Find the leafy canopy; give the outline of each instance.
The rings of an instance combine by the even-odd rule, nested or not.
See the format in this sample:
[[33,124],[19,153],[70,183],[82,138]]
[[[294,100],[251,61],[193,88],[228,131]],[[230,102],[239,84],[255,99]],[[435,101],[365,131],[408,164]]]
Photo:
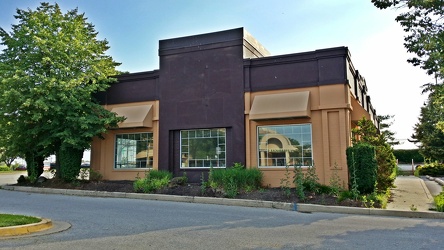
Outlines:
[[398,8],[406,11],[396,17],[396,19],[404,29],[406,33],[404,45],[407,51],[417,55],[407,61],[426,70],[427,74],[435,76],[436,83],[428,83],[423,86],[423,93],[429,93],[428,99],[422,108],[418,123],[415,126],[415,131],[412,137],[414,141],[420,143],[420,151],[426,158],[439,160],[443,160],[444,143],[439,143],[443,140],[444,126],[444,88],[443,84],[444,74],[444,0],[371,0],[376,7],[383,9],[391,7]]
[[92,137],[105,132],[108,127],[117,125],[122,119],[100,106],[93,98],[94,93],[105,90],[116,79],[109,77],[117,74],[116,68],[119,64],[114,61],[106,52],[109,48],[107,40],[99,40],[93,25],[87,22],[87,18],[76,9],[63,13],[57,4],[42,3],[36,10],[17,10],[15,17],[19,23],[12,26],[10,33],[0,27],[0,34],[1,44],[6,47],[0,54],[0,126],[6,139],[0,140],[3,145],[20,156],[31,155],[46,156],[59,150],[62,145],[81,150],[89,147]]
[[396,21],[400,23],[406,33],[404,45],[408,51],[417,55],[407,61],[424,69],[429,75],[433,75],[441,80],[444,75],[444,0],[371,0],[376,7],[383,9],[391,7],[399,8],[407,10],[396,17]]

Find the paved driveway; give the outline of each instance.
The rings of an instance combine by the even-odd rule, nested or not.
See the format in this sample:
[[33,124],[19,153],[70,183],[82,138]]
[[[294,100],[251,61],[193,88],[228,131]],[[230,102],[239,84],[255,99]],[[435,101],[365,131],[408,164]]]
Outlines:
[[54,234],[28,238],[0,240],[0,249],[154,249],[404,249],[438,249],[444,245],[442,234],[444,230],[444,220],[434,220],[319,213],[309,214],[283,210],[213,205],[114,198],[83,197],[19,192],[0,190],[1,203],[0,212],[26,214],[50,218],[56,221],[65,221],[73,226],[66,231]]
[[27,176],[27,172],[25,171],[16,171],[18,172],[8,173],[1,173],[0,171],[0,186],[10,184],[16,184],[19,177],[21,175]]

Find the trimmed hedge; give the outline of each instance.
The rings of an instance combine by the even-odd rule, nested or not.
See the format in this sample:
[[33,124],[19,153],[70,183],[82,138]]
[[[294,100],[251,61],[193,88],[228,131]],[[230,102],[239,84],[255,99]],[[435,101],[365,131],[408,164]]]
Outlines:
[[6,171],[10,171],[11,169],[9,167],[5,166],[0,166],[0,172]]
[[369,194],[374,192],[375,190],[377,179],[377,174],[378,164],[377,166],[375,147],[365,143],[359,143],[351,147],[347,148],[346,155],[347,153],[347,163],[349,171],[349,182],[350,184],[356,181],[358,191],[362,194]]
[[419,153],[419,149],[397,149],[399,150],[394,150],[394,154],[399,163],[411,163],[413,158],[413,161],[417,163],[424,162],[424,157]]
[[440,163],[430,163],[428,164],[422,165],[416,168],[415,173],[415,175],[419,176],[424,175],[428,175],[436,177],[437,176],[444,176],[444,164]]

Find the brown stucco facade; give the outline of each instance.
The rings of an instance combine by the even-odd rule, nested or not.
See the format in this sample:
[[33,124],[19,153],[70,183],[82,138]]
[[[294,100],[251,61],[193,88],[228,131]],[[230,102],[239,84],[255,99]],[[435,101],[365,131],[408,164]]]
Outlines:
[[[351,130],[363,116],[376,121],[376,114],[366,93],[367,89],[365,80],[353,66],[348,48],[342,47],[285,55],[273,56],[243,28],[193,36],[159,41],[159,70],[122,75],[107,91],[96,96],[104,107],[128,118],[117,128],[103,135],[104,139],[94,138],[92,143],[91,166],[108,180],[132,180],[150,169],[167,170],[180,177],[185,173],[191,182],[200,182],[202,174],[206,176],[211,167],[229,167],[236,163],[241,163],[250,168],[260,168],[264,174],[263,186],[279,186],[285,172],[285,166],[290,164],[315,165],[321,183],[328,184],[334,169],[346,185],[348,178],[345,150],[351,143]],[[131,142],[122,133],[137,137],[139,133],[150,133],[150,150],[138,149],[140,141],[134,142],[136,167],[115,167],[123,161],[117,155],[124,151],[129,155],[130,147],[122,149],[123,142]],[[192,151],[192,142],[198,142],[203,149],[208,142],[214,148]],[[305,130],[310,132],[290,132],[280,135],[278,129],[288,131]],[[258,130],[271,132],[276,128],[272,135],[260,136]],[[296,140],[305,137],[305,144]],[[206,158],[197,155],[207,153]]]

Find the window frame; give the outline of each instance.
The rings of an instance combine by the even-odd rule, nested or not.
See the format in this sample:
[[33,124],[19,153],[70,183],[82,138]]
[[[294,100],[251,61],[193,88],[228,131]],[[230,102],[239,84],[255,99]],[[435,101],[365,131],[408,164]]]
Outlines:
[[[261,166],[261,152],[264,150],[261,150],[261,142],[259,136],[259,132],[261,128],[269,128],[271,127],[276,128],[280,128],[283,130],[288,129],[284,127],[292,126],[301,127],[300,138],[308,135],[302,132],[302,126],[309,126],[310,134],[309,140],[310,142],[311,155],[309,157],[305,157],[303,153],[300,156],[302,164],[288,164],[288,167],[292,168],[297,167],[308,168],[314,166],[313,147],[313,131],[311,123],[301,123],[299,124],[282,124],[258,125],[256,128],[256,144],[257,160],[257,164],[258,168],[264,168],[262,169],[271,168],[269,169],[283,168],[287,167],[287,162],[283,165],[271,165]],[[312,164],[310,165],[304,164],[306,158]],[[302,152],[304,149],[304,145],[303,147],[304,139],[301,142]],[[288,138],[285,133],[280,135],[284,136],[286,138]],[[271,152],[267,149],[266,154]],[[265,159],[273,159],[268,157]],[[286,161],[286,159],[283,160]],[[265,161],[268,162],[268,160]]]
[[[149,131],[144,131],[142,132],[136,132],[118,133],[114,135],[114,150],[113,152],[114,156],[113,169],[116,170],[142,170],[153,169],[154,163],[154,156],[155,158],[154,149],[154,133]],[[119,165],[121,166],[124,165],[121,160],[119,164],[118,165],[117,159],[118,161],[118,140],[121,139],[127,139],[125,138],[119,138],[119,136],[126,135],[131,135],[135,136],[137,135],[141,135],[143,134],[147,134],[148,147],[147,158],[149,158],[149,151],[151,151],[153,155],[151,160],[147,159],[145,166],[146,167],[137,167],[137,142],[143,140],[134,140],[136,141],[135,150],[135,164],[126,164],[129,165],[133,165],[136,167],[116,167]],[[151,143],[151,148],[150,146]]]
[[[179,146],[180,150],[179,157],[180,157],[179,161],[180,169],[200,169],[221,168],[226,168],[226,161],[227,155],[226,157],[227,150],[226,146],[227,144],[226,140],[227,140],[227,128],[204,128],[202,129],[185,129],[179,131]],[[198,139],[213,138],[217,139],[216,153],[218,156],[217,158],[203,159],[198,159],[194,161],[200,161],[204,162],[210,160],[210,166],[190,166],[189,158],[188,157],[190,153],[189,151],[183,151],[184,147],[190,147],[190,134],[194,134],[194,138],[191,139]],[[223,129],[223,136],[212,137],[211,131],[215,130],[218,131]],[[184,145],[182,144],[184,139],[188,139],[188,144]],[[187,138],[183,138],[183,132],[188,132]],[[204,135],[210,130],[210,138]],[[187,159],[188,163],[188,166],[184,165],[184,159]],[[213,166],[211,162],[215,161],[217,165]],[[219,158],[221,154],[224,154],[223,158]],[[203,132],[200,134],[198,134],[198,131]],[[220,141],[220,138],[223,138],[223,141]],[[183,154],[187,154],[186,158]]]

